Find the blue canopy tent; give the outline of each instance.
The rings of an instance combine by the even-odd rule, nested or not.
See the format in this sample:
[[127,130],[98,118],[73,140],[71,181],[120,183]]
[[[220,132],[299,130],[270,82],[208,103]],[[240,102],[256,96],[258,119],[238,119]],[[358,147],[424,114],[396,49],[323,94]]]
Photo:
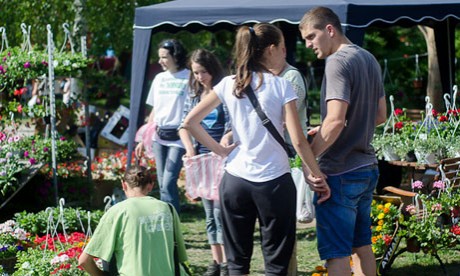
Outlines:
[[305,12],[315,6],[327,6],[336,12],[341,20],[345,33],[355,44],[362,44],[365,29],[370,26],[380,26],[401,25],[406,26],[420,24],[435,28],[437,51],[441,73],[443,92],[450,92],[454,81],[454,27],[460,20],[460,2],[456,0],[438,0],[434,3],[430,0],[406,0],[401,3],[390,0],[323,0],[319,1],[291,0],[284,1],[264,0],[234,0],[230,1],[214,0],[176,0],[169,2],[136,8],[135,13],[130,105],[130,118],[128,152],[130,157],[134,147],[134,138],[137,129],[144,119],[139,117],[145,110],[145,102],[148,91],[146,76],[152,34],[163,31],[173,33],[183,30],[193,31],[204,30],[234,29],[237,25],[265,22],[273,23],[278,22],[288,27],[285,30],[286,42],[288,51],[295,41],[298,23]]

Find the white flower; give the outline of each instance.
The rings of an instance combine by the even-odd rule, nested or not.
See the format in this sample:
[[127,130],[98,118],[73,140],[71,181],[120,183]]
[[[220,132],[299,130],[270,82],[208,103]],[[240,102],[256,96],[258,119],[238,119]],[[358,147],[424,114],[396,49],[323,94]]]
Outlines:
[[68,60],[64,60],[63,63],[64,66],[69,66],[70,65],[70,61]]
[[59,65],[59,62],[56,60],[53,61],[53,66],[56,67]]
[[21,267],[21,268],[25,269],[29,269],[31,266],[29,262],[27,261],[23,263]]

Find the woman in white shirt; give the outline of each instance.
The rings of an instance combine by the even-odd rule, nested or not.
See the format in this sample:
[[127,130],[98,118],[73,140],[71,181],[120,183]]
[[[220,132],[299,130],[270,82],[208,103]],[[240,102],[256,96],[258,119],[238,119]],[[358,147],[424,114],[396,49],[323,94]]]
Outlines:
[[[149,123],[154,122],[157,129],[156,134],[152,136],[153,142],[153,152],[156,162],[157,177],[159,184],[161,200],[173,204],[177,211],[180,212],[179,194],[177,185],[177,181],[182,165],[182,160],[185,150],[178,134],[178,129],[182,121],[184,105],[189,93],[188,79],[190,72],[186,67],[187,57],[187,53],[183,45],[178,41],[171,38],[160,43],[158,49],[159,63],[164,71],[156,75],[153,81],[146,101],[152,108],[148,121]],[[140,142],[136,148],[136,155],[139,156],[142,152],[144,143]]]
[[[246,87],[251,86],[264,112],[282,136],[284,120],[296,151],[307,166],[305,176],[311,174],[317,178],[312,189],[321,194],[320,202],[329,198],[329,190],[301,128],[296,109],[296,94],[287,80],[274,76],[269,70],[274,64],[284,60],[284,39],[281,31],[274,25],[263,23],[251,27],[243,26],[238,29],[235,46],[235,56],[236,74],[224,78],[213,90],[185,119],[184,125],[198,141],[214,152],[222,156],[228,156],[225,172],[220,188],[221,209],[225,250],[230,275],[248,275],[250,270],[250,263],[253,247],[253,235],[256,219],[259,221],[265,265],[265,275],[286,275],[295,239],[296,218],[295,213],[296,191],[290,172],[289,160],[285,150],[264,126],[246,94]],[[222,146],[209,136],[200,125],[201,120],[212,110],[222,102],[227,106],[231,119],[234,144]]]

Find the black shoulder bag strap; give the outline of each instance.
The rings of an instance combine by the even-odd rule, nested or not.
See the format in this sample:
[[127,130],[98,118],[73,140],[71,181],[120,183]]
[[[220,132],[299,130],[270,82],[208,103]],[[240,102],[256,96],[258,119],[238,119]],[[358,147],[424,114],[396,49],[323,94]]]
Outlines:
[[285,150],[289,157],[291,157],[291,153],[286,144],[285,141],[279,133],[273,124],[263,111],[260,106],[259,102],[253,91],[252,87],[249,84],[245,89],[245,91],[250,101],[259,117],[262,121],[263,126],[267,128],[267,129],[275,139]]
[[173,208],[174,208],[171,204],[167,203],[170,209],[172,218],[173,228],[174,246],[174,262],[175,276],[180,276],[180,272],[179,261],[177,245],[175,229],[175,220]]

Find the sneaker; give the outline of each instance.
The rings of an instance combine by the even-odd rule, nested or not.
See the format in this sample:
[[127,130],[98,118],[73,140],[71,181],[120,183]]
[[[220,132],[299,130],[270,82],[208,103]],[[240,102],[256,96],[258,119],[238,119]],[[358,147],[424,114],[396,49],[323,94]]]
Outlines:
[[202,275],[205,276],[220,276],[221,271],[220,269],[220,265],[213,261],[208,267],[206,272]]
[[220,266],[220,276],[229,276],[229,273],[227,263],[221,263]]

